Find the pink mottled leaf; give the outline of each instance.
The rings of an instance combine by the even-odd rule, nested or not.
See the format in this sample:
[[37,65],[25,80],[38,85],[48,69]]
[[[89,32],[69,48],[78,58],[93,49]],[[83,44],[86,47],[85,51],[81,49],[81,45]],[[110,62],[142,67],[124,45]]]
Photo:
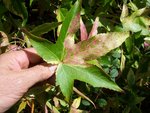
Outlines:
[[96,35],[97,35],[98,32],[97,29],[99,26],[99,17],[96,17],[96,18],[93,25],[90,33],[88,38],[92,37]]
[[70,34],[75,34],[73,33],[77,32],[78,28],[79,30],[80,24],[80,13],[78,13],[73,19],[71,22],[70,26],[68,30],[69,35]]
[[[75,43],[74,39],[74,35],[72,34],[68,34],[68,35],[65,40],[64,43],[65,48],[72,50],[73,47],[74,49],[75,44],[73,43]],[[68,52],[68,54],[69,54],[69,53]]]
[[80,42],[76,44],[73,44],[72,47],[70,45],[69,48],[66,46],[65,45],[66,49],[66,53],[67,53],[65,57],[63,62],[67,64],[80,65],[87,66],[87,65],[86,61],[91,60],[93,60],[99,57],[104,55],[110,51],[118,47],[129,37],[129,33],[127,32],[113,32],[111,33],[107,33],[99,34],[86,40]]
[[78,13],[71,22],[71,23],[68,29],[68,35],[67,35],[65,40],[64,43],[65,48],[72,48],[74,44],[74,34],[76,33],[80,26],[80,21],[79,23],[80,19],[80,13]]
[[85,25],[82,20],[82,17],[80,20],[80,29],[81,39],[80,37],[81,41],[86,40],[88,39],[88,35]]

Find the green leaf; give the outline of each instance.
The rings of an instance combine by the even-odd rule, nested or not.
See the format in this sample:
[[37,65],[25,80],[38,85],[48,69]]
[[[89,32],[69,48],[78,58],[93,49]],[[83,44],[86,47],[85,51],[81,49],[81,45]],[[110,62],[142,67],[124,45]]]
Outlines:
[[3,0],[3,2],[8,10],[14,14],[21,17],[23,20],[22,26],[24,26],[26,23],[28,18],[28,14],[27,10],[25,6],[25,4],[23,0]]
[[62,26],[58,40],[58,43],[63,43],[67,35],[69,27],[70,27],[72,21],[76,15],[80,12],[81,4],[81,0],[77,0],[77,1],[70,10],[66,16],[64,21],[62,25]]
[[110,72],[111,77],[114,78],[118,76],[118,70],[116,69],[112,69]]
[[137,11],[138,9],[138,8],[131,0],[129,4],[128,4],[133,11]]
[[[64,52],[64,48],[63,41],[66,37],[69,29],[74,18],[76,17],[77,13],[79,13],[80,10],[81,0],[80,0],[75,3],[75,4],[71,9],[67,15],[62,25],[61,31],[58,39],[56,43],[57,44],[50,44],[50,42],[46,40],[33,35],[33,34],[30,33],[25,30],[24,31],[28,36],[30,40],[30,41],[33,46],[37,51],[38,53],[46,62],[54,64],[58,64],[62,59]],[[46,28],[52,26],[50,25],[45,24],[45,25],[40,26],[37,28],[36,28],[31,32],[33,33],[35,33],[38,34],[36,33],[37,31],[39,36]],[[45,32],[49,30],[47,28],[47,30]]]
[[34,0],[30,0],[30,6],[31,6]]
[[135,77],[134,73],[132,69],[130,69],[129,73],[128,71],[127,79],[129,87],[132,88],[135,83]]
[[134,45],[134,41],[133,37],[130,36],[125,42],[126,50],[127,48],[128,53],[131,53],[133,49]]
[[110,67],[112,65],[111,61],[110,56],[106,55],[105,56],[101,56],[103,57],[98,58],[98,60],[102,66],[105,66]]
[[124,10],[123,9],[122,14],[121,19],[120,17],[123,27],[123,28],[125,31],[129,31],[129,30],[133,32],[137,32],[141,31],[141,34],[144,35],[149,35],[150,31],[148,30],[150,23],[149,18],[146,17],[142,15],[146,10],[146,8],[144,8],[137,10],[129,16],[126,14],[126,15],[124,14],[125,10],[125,7]]
[[61,29],[60,34],[56,43],[57,45],[61,45],[61,47],[59,51],[60,51],[63,53],[61,54],[63,58],[64,52],[64,45],[63,44],[66,37],[67,37],[68,31],[72,23],[72,21],[75,17],[80,11],[81,5],[81,0],[77,0],[76,2],[67,14],[64,21],[63,21]]
[[98,103],[100,107],[105,107],[107,105],[107,101],[104,99],[102,98],[98,100]]
[[51,22],[53,23],[45,23],[34,28],[31,32],[33,34],[37,36],[41,36],[41,35],[46,33],[56,28],[57,26],[58,28],[58,25],[62,24],[59,22],[60,23],[56,22]]
[[127,32],[114,32],[110,33],[107,33],[99,34],[94,37],[90,38],[87,40],[82,41],[78,43],[68,47],[69,42],[65,44],[66,49],[67,53],[65,57],[64,62],[68,64],[79,65],[86,65],[86,61],[91,60],[97,59],[98,58],[106,54],[112,50],[118,47],[129,37],[129,33]]
[[57,85],[59,85],[61,90],[63,94],[66,98],[66,99],[68,102],[72,93],[73,88],[74,80],[79,80],[87,83],[95,87],[101,87],[111,89],[117,91],[122,91],[117,85],[117,84],[110,80],[110,78],[102,74],[98,68],[94,66],[86,68],[82,67],[69,65],[65,64],[59,64],[56,72],[56,81]]
[[60,57],[62,56],[59,56],[60,54],[58,50],[56,49],[59,48],[58,45],[53,44],[49,41],[45,39],[38,37],[32,34],[26,30],[24,29],[22,29],[23,33],[24,31],[25,33],[28,37],[32,45],[36,50],[37,52],[43,59],[44,60],[48,63],[57,64],[60,62]]
[[68,12],[68,10],[64,8],[60,8],[56,10],[57,17],[56,17],[59,23],[60,22],[61,22],[65,20],[65,17]]
[[86,100],[82,100],[82,104],[85,106],[90,106],[92,104],[90,102]]
[[[56,10],[56,13],[57,17],[56,17],[59,23],[60,22],[61,22],[65,20],[65,17],[68,12],[68,10],[64,8],[60,8]],[[62,25],[59,25],[57,31],[57,36],[59,36]]]

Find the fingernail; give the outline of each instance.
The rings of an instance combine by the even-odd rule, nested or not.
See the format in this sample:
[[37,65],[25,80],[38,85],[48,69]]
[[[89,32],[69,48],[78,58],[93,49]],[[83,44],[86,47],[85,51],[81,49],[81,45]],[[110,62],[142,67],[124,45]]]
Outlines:
[[57,65],[52,65],[54,66],[50,66],[49,69],[51,73],[54,73],[56,71]]

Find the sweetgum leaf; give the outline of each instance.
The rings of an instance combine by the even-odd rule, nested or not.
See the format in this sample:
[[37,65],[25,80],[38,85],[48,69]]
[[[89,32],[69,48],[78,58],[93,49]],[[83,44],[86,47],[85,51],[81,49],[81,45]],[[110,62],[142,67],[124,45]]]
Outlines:
[[79,80],[87,83],[95,87],[101,87],[106,88],[117,91],[121,91],[123,90],[118,87],[116,83],[111,80],[110,79],[110,78],[104,75],[101,72],[98,67],[93,66],[85,68],[83,67],[70,65],[64,64],[59,64],[56,72],[56,81],[57,85],[59,85],[62,92],[65,97],[66,97],[66,98],[68,102],[72,93],[73,89],[74,80]]
[[89,37],[88,38],[92,37],[96,35],[97,35],[98,31],[97,29],[99,26],[99,17],[96,17],[95,21],[94,21],[90,34],[89,32]]
[[88,39],[88,35],[87,30],[84,23],[83,22],[81,17],[80,22],[80,35],[81,33],[80,37],[81,41],[86,40]]
[[68,33],[71,34],[72,34],[76,33],[80,26],[80,13],[78,13],[72,20],[70,25],[68,29]]
[[91,60],[97,59],[99,57],[104,55],[110,51],[118,47],[129,37],[129,33],[127,32],[114,32],[110,33],[107,33],[99,34],[94,37],[88,38],[90,39],[85,40],[73,45],[68,47],[68,44],[72,43],[69,37],[65,40],[69,42],[67,43],[65,43],[64,42],[66,50],[66,55],[64,59],[64,63],[76,65],[86,65],[86,61]]
[[60,33],[58,39],[56,43],[57,46],[58,44],[60,48],[58,48],[58,51],[62,52],[61,53],[61,61],[63,59],[65,51],[63,50],[65,50],[64,47],[64,41],[68,34],[70,27],[71,29],[72,23],[72,22],[77,15],[81,16],[79,14],[81,7],[81,1],[83,0],[77,0],[76,2],[67,14],[64,21],[63,21]]
[[36,50],[37,52],[43,59],[44,60],[48,63],[57,64],[60,62],[61,56],[61,55],[57,49],[59,48],[59,45],[54,44],[47,40],[43,38],[41,38],[32,34],[26,30],[24,29],[21,30],[28,36],[28,37],[32,45]]
[[64,21],[63,20],[62,26],[59,37],[57,43],[63,43],[68,33],[68,31],[72,23],[72,21],[75,17],[80,11],[81,7],[81,0],[77,0],[76,2],[67,14]]
[[98,30],[99,24],[99,17],[96,17],[95,21],[94,22],[91,30],[89,34],[89,37],[86,29],[86,28],[82,20],[82,17],[80,20],[80,28],[81,38],[80,36],[81,41],[86,40],[89,38],[94,36],[97,35],[98,31],[97,28]]
[[[79,15],[81,4],[81,0],[78,0],[73,6],[67,14],[67,16],[66,16],[64,21],[63,21],[61,29],[60,34],[56,43],[57,44],[50,44],[50,42],[48,40],[40,38],[36,36],[25,30],[23,30],[29,38],[30,41],[32,45],[37,51],[40,56],[48,63],[57,64],[63,59],[64,51],[64,39],[65,39],[67,35],[69,30],[72,23],[72,22],[77,15],[77,13],[79,17],[81,15]],[[51,24],[46,25],[46,26],[44,25],[40,26],[31,32],[33,32],[35,34],[39,35],[43,33],[43,29],[47,29],[46,28],[48,29],[44,31],[46,32],[49,29],[51,29]],[[39,34],[35,33],[40,29]],[[42,32],[41,30],[42,28]],[[55,24],[54,25],[55,27]]]

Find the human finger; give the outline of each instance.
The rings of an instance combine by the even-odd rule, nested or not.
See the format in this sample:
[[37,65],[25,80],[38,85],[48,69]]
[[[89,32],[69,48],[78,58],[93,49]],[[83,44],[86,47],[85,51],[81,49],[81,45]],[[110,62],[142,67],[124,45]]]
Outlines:
[[32,86],[37,83],[48,79],[49,78],[54,74],[57,67],[56,65],[52,66],[40,65],[36,65],[38,66],[35,66],[31,68],[23,70],[20,72],[17,78],[19,79],[17,80],[19,84],[18,84],[20,88],[24,89],[26,91]]
[[12,69],[10,70],[18,70],[28,68],[30,64],[36,64],[42,61],[41,57],[37,54],[36,50],[32,48],[28,48],[26,49],[17,51],[13,51],[5,53],[1,55],[0,56],[0,63],[1,61],[0,67]]

